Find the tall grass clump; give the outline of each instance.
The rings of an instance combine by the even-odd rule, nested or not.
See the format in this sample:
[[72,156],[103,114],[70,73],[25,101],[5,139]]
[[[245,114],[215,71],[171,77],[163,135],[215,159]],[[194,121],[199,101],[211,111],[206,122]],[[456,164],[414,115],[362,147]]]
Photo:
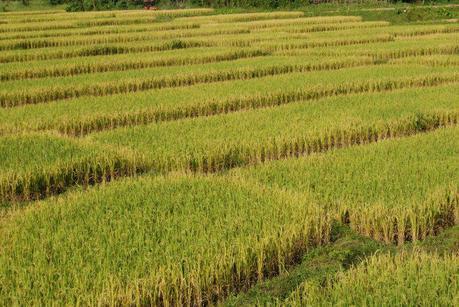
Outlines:
[[202,305],[219,302],[229,293],[243,289],[257,281],[283,270],[309,247],[328,242],[331,224],[326,212],[307,200],[287,193],[274,191],[228,178],[173,175],[169,177],[145,177],[134,180],[125,180],[83,192],[74,192],[59,198],[35,204],[0,221],[0,243],[4,248],[0,254],[0,301],[2,305],[28,304],[137,305]]

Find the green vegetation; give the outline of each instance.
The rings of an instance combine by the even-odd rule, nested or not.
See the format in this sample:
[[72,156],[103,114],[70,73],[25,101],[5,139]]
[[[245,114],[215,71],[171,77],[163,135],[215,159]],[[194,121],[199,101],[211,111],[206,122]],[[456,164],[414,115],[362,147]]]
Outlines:
[[[459,192],[458,188],[459,158],[458,128],[450,128],[424,135],[420,135],[401,140],[389,140],[376,144],[340,150],[296,160],[279,161],[251,169],[241,171],[239,175],[266,185],[311,195],[320,203],[329,207],[331,211],[336,213],[339,219],[347,223],[358,232],[389,243],[396,241],[401,245],[406,240],[418,240],[459,222]],[[418,124],[423,125],[422,119]]]
[[[452,272],[452,280],[457,280],[457,256],[453,257],[454,263],[448,259],[442,259],[441,255],[447,257],[453,253],[457,253],[459,246],[458,226],[454,226],[435,237],[431,237],[420,243],[410,244],[397,248],[390,245],[384,245],[354,233],[347,228],[336,224],[332,229],[331,244],[315,248],[305,254],[298,265],[292,267],[278,276],[259,283],[247,291],[231,297],[225,301],[224,306],[233,306],[298,305],[307,303],[310,296],[306,291],[312,288],[321,296],[314,300],[325,300],[329,299],[326,295],[328,289],[319,289],[325,285],[333,286],[333,279],[344,274],[349,275],[356,271],[347,271],[352,268],[363,271],[367,262],[377,262],[379,257],[383,256],[385,261],[399,262],[403,258],[403,266],[420,252],[424,257],[431,257],[425,253],[438,253],[439,257],[433,254],[437,261],[451,265],[448,271]],[[366,288],[366,295],[374,299],[378,299],[379,304],[387,303],[392,296],[398,296],[401,291],[396,290],[394,286],[386,286],[387,280],[383,280],[380,287]],[[424,285],[412,279],[409,284],[418,291],[405,298],[411,299],[423,291],[418,288]],[[443,280],[443,285],[436,288],[454,293],[458,290]],[[423,277],[438,278],[438,271],[431,270]],[[401,272],[402,267],[395,267],[400,277],[405,278],[410,272]],[[381,297],[377,298],[375,291],[386,296],[386,300],[382,302]],[[396,260],[392,257],[400,253]],[[378,268],[381,274],[385,269]],[[429,299],[436,297],[436,295],[432,295]],[[397,286],[404,286],[398,283]],[[358,300],[353,298],[353,302]],[[371,280],[367,283],[372,284]],[[322,304],[328,304],[321,301]]]
[[298,265],[287,269],[287,271],[278,276],[258,284],[246,292],[239,295],[228,298],[223,305],[228,306],[233,306],[276,305],[288,298],[290,294],[298,289],[305,281],[314,282],[318,284],[324,283],[328,277],[348,269],[353,265],[357,264],[366,258],[377,252],[386,251],[388,247],[362,236],[357,235],[344,226],[334,225],[332,232],[331,243],[327,245],[315,248],[304,255]]
[[[267,12],[227,7],[260,3],[231,1],[216,9],[96,11],[70,14],[61,10],[8,12],[0,15],[0,305],[169,306],[230,306],[429,305],[455,306],[458,298],[459,202],[459,28],[456,6],[390,4],[384,1],[340,6],[335,3],[299,6],[292,10]],[[115,2],[78,1],[86,9],[112,8]],[[265,2],[264,7],[295,5],[299,3]],[[133,6],[123,1],[115,1],[123,8]]]
[[49,302],[91,305],[104,304],[199,304],[220,299],[224,295],[280,270],[310,246],[328,242],[330,222],[325,212],[313,204],[285,193],[272,191],[259,186],[250,185],[226,178],[208,177],[190,177],[177,175],[169,177],[147,177],[136,180],[125,180],[85,192],[73,192],[61,198],[37,204],[0,222],[0,244],[5,247],[0,256],[0,299],[2,304],[45,304]]
[[325,287],[307,282],[300,287],[285,304],[292,306],[350,304],[363,304],[384,306],[405,305],[448,305],[456,300],[459,289],[458,278],[459,264],[459,256],[451,255],[442,257],[422,252],[404,254],[402,253],[394,256],[388,255],[380,255],[369,258],[363,264],[335,276],[333,281],[329,280]]
[[0,155],[2,159],[0,165],[0,201],[26,200],[39,198],[63,191],[70,185],[80,184],[87,185],[102,181],[106,181],[116,177],[135,173],[126,159],[127,151],[120,155],[107,148],[103,148],[52,135],[40,134],[26,134],[16,136],[0,137]]
[[[448,92],[455,98],[458,92],[456,86],[450,90],[440,87],[421,91],[419,89],[372,95],[356,95],[319,100],[310,103],[298,102],[290,105],[218,116],[119,129],[90,135],[88,139],[118,147],[127,147],[138,152],[147,167],[160,171],[181,170],[212,172],[228,169],[232,167],[303,155],[356,144],[363,144],[391,137],[407,135],[455,123],[458,119],[457,107],[454,103],[458,99],[449,97]],[[424,96],[422,102],[415,99],[420,95]]]

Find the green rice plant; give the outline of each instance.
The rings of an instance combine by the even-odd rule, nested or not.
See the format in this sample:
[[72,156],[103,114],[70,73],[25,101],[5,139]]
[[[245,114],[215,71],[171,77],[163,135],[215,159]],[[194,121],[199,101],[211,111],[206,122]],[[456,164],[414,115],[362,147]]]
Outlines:
[[133,150],[138,154],[142,168],[163,172],[179,170],[194,172],[220,172],[237,166],[257,164],[267,161],[299,156],[357,144],[364,144],[388,138],[414,134],[457,123],[459,114],[457,107],[457,89],[449,91],[437,88],[397,91],[393,93],[356,95],[330,98],[307,104],[302,102],[278,107],[216,116],[161,123],[127,128],[121,128],[89,135],[87,139],[97,143]]
[[[4,119],[0,125],[0,134],[22,131],[54,129],[66,134],[77,136],[100,130],[104,130],[122,126],[130,126],[156,122],[167,121],[190,117],[206,116],[243,110],[281,105],[299,101],[311,101],[325,97],[346,95],[356,93],[385,92],[403,88],[422,88],[457,82],[457,73],[447,73],[443,67],[438,71],[443,73],[432,74],[432,67],[415,67],[407,65],[397,66],[382,66],[351,68],[334,71],[321,71],[305,73],[295,73],[255,79],[197,85],[190,87],[157,90],[100,97],[83,97],[76,99],[44,104],[28,105],[18,108],[0,109],[0,117]],[[338,65],[333,60],[329,65]],[[327,69],[340,66],[328,66]],[[303,61],[303,66],[308,62]]]
[[283,306],[323,306],[346,305],[391,306],[409,306],[413,305],[426,306],[451,306],[457,304],[457,295],[459,291],[459,282],[458,278],[459,266],[459,257],[453,254],[444,256],[418,251],[419,252],[401,253],[394,255],[388,254],[376,255],[369,258],[363,263],[337,274],[328,280],[323,286],[316,283],[306,282],[285,301],[279,304]]
[[[419,135],[401,140],[389,140],[381,143],[329,152],[297,160],[280,161],[235,173],[263,184],[310,195],[344,222],[350,223],[351,228],[362,234],[387,243],[397,242],[402,245],[406,240],[416,241],[437,233],[442,229],[459,223],[459,128],[455,127]],[[427,118],[421,116],[415,124],[421,131],[426,128]],[[342,143],[335,136],[331,142]]]
[[0,254],[0,303],[4,305],[27,304],[138,305],[142,304],[171,306],[184,305],[200,305],[217,303],[230,293],[247,287],[257,281],[283,270],[309,247],[329,242],[331,222],[326,212],[304,198],[225,177],[172,175],[167,177],[144,177],[133,180],[124,180],[83,192],[76,191],[59,198],[37,203],[0,221],[0,243],[4,248]]
[[21,135],[0,137],[0,202],[10,201],[11,202],[36,199],[62,192],[71,185],[77,185],[87,186],[95,183],[108,181],[120,176],[131,175],[136,173],[128,159],[129,153],[125,152],[121,155],[108,148],[103,149],[69,139],[47,134],[23,134]]

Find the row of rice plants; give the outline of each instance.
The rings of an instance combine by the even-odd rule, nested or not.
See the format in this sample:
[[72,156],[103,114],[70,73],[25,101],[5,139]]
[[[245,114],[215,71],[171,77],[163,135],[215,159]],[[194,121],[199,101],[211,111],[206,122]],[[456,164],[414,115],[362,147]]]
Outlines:
[[[257,33],[255,34],[226,35],[225,37],[217,36],[212,36],[197,38],[185,38],[177,39],[161,42],[150,43],[141,41],[128,44],[106,44],[102,46],[91,46],[75,48],[70,46],[66,47],[45,48],[38,50],[5,51],[0,57],[0,62],[4,63],[18,61],[25,61],[68,58],[75,57],[102,55],[109,55],[122,53],[143,52],[158,50],[176,49],[189,47],[190,44],[200,44],[204,46],[226,46],[241,47],[253,45],[254,43],[263,41],[272,42],[272,33]],[[365,34],[357,33],[354,36],[350,31],[347,39],[343,39],[342,35],[335,34],[331,37],[327,35],[327,39],[319,37],[303,43],[295,48],[307,48],[359,44],[381,41],[383,42],[393,40],[392,36],[386,34],[376,35],[369,33]],[[303,39],[307,36],[300,34],[289,34],[278,41],[277,44],[291,40]]]
[[[239,113],[120,129],[91,135],[80,143],[64,138],[34,135],[1,137],[2,152],[0,189],[3,201],[10,201],[42,197],[59,192],[75,184],[88,185],[120,176],[149,171],[158,172],[180,171],[203,172],[214,172],[226,170],[237,166],[254,164],[323,151],[431,130],[439,127],[458,124],[459,112],[456,105],[458,92],[456,87],[407,90],[386,94],[357,95],[330,98],[309,104],[297,103],[270,109],[255,110]],[[417,100],[421,91],[423,99]],[[110,154],[116,148],[116,153]]]
[[8,16],[10,18],[27,16],[40,15],[48,15],[52,14],[65,13],[61,10],[38,10],[36,11],[18,11],[2,12],[3,17],[4,16]]
[[237,34],[248,33],[248,30],[240,29],[201,29],[184,29],[167,31],[163,31],[156,33],[137,33],[119,34],[119,33],[95,35],[91,36],[78,36],[55,38],[43,38],[23,40],[21,39],[8,40],[0,41],[0,50],[31,49],[54,47],[81,46],[99,45],[115,43],[123,43],[154,40],[157,43],[163,40],[168,40],[177,38],[200,37],[220,35]]
[[[84,28],[100,25],[108,22],[108,25],[149,23],[154,22],[159,15],[154,13],[150,15],[140,16],[133,16],[133,18],[115,18],[108,20],[99,20],[89,19],[86,21],[80,21],[77,15],[73,21],[66,19],[53,21],[53,19],[48,21],[28,22],[26,26],[21,22],[17,24],[12,24],[3,26],[0,29],[0,33],[23,32],[50,30]],[[171,16],[169,17],[179,16],[185,14],[191,15],[208,14],[209,11],[205,9],[195,9],[193,10],[172,10],[167,12],[162,11],[163,16]]]
[[[385,92],[403,88],[414,88],[418,89],[452,83],[457,83],[457,74],[429,74],[430,67],[415,69],[409,74],[399,69],[381,66],[372,69],[366,68],[358,68],[336,71],[313,72],[306,74],[291,74],[260,79],[197,85],[190,87],[167,89],[94,98],[88,97],[52,103],[25,106],[20,108],[0,109],[0,115],[4,119],[0,125],[0,133],[5,134],[19,131],[32,130],[54,129],[66,134],[79,136],[95,131],[109,129],[121,126],[130,126],[162,121],[167,121],[190,117],[205,116],[292,103],[298,101],[310,101],[324,97],[344,95],[355,93]],[[381,75],[393,76],[381,79]]]
[[[308,195],[324,206],[329,207],[328,211],[360,233],[388,243],[397,242],[402,245],[406,240],[416,241],[437,233],[443,229],[459,223],[459,128],[452,127],[399,140],[390,140],[375,144],[354,147],[294,160],[279,161],[248,169],[235,170],[234,175],[241,176],[268,186],[290,190]],[[422,118],[417,125],[425,125]]]
[[59,30],[49,30],[29,32],[23,32],[3,34],[0,38],[0,41],[15,39],[24,39],[47,38],[61,37],[65,35],[72,36],[86,36],[106,34],[123,33],[153,32],[186,29],[196,29],[201,27],[198,23],[157,23],[141,25],[115,26],[94,27],[81,29]]
[[206,16],[200,16],[182,17],[174,19],[177,21],[197,22],[201,24],[210,23],[228,23],[247,22],[259,20],[283,19],[300,18],[304,16],[304,12],[286,11],[278,11],[274,12],[247,13],[230,14],[226,14]]
[[[194,64],[247,57],[272,53],[268,51],[245,49],[233,51],[223,47],[212,48],[177,50],[150,53],[146,53],[143,58],[133,60],[130,54],[122,54],[107,56],[96,56],[90,57],[32,62],[25,68],[20,62],[3,64],[0,70],[0,81],[30,78],[57,77],[85,73],[112,71],[174,65]],[[345,57],[357,52],[364,53],[380,62],[401,57],[416,56],[422,54],[441,54],[456,53],[456,44],[444,43],[438,44],[437,40],[420,40],[408,44],[396,42],[382,43],[371,43],[351,48],[346,46],[334,48],[333,54],[341,53]],[[298,54],[313,56],[322,56],[322,49],[325,57],[330,52],[320,48],[316,51],[306,50],[286,50],[273,52],[277,54],[294,56]],[[208,55],[224,51],[225,55],[213,57]],[[177,59],[171,58],[177,54]],[[155,58],[147,58],[152,55]],[[186,61],[181,57],[187,57]]]
[[[178,170],[186,170],[194,172],[216,172],[242,165],[256,164],[271,160],[275,160],[329,150],[330,149],[373,142],[387,138],[413,134],[457,123],[459,114],[456,104],[457,98],[450,98],[457,93],[446,93],[444,89],[432,89],[400,91],[388,94],[357,95],[330,98],[313,103],[297,103],[270,109],[264,109],[216,116],[117,129],[89,135],[87,139],[119,148],[128,148],[136,152],[145,168],[163,172]],[[421,100],[419,94],[420,90],[424,95]]]
[[[160,23],[144,24],[138,25],[96,26],[89,28],[64,29],[26,32],[9,32],[2,36],[1,40],[12,39],[27,39],[45,37],[59,37],[63,35],[71,35],[75,36],[117,33],[155,32],[163,30],[172,30],[200,28],[200,24],[196,22],[188,22],[184,21],[175,21]],[[243,30],[248,31],[265,28],[275,27],[279,27],[283,25],[299,25],[332,24],[348,23],[352,22],[356,23],[362,19],[359,17],[345,17],[339,16],[331,18],[303,18],[272,20],[252,22],[246,22],[223,24],[204,24],[202,28],[204,30],[214,29],[227,30]]]
[[2,159],[0,163],[0,202],[14,202],[40,198],[59,193],[63,191],[70,186],[77,185],[87,186],[99,182],[104,182],[120,176],[132,175],[136,172],[128,158],[129,152],[118,153],[108,148],[102,148],[65,138],[46,134],[23,134],[0,138],[0,155]]
[[420,251],[399,253],[395,255],[388,254],[376,255],[367,259],[361,264],[339,273],[325,281],[322,285],[312,282],[304,282],[288,299],[279,302],[279,306],[323,306],[346,305],[391,306],[411,305],[428,306],[451,306],[456,304],[459,287],[458,273],[459,269],[459,256],[454,254],[440,256],[435,254]]
[[259,30],[253,32],[263,32],[270,31],[290,33],[305,33],[322,32],[337,31],[355,29],[366,29],[387,27],[391,24],[383,21],[369,22],[354,22],[331,24],[322,24],[307,26],[300,26],[295,24],[282,26]]
[[0,63],[20,62],[55,59],[63,59],[81,57],[86,57],[102,55],[109,55],[133,53],[141,53],[189,48],[202,47],[212,47],[218,45],[215,43],[209,42],[209,40],[205,41],[201,39],[175,39],[171,40],[168,40],[157,43],[140,42],[125,44],[106,44],[99,46],[75,47],[45,48],[39,50],[9,51],[4,51],[0,56]]
[[439,25],[422,25],[412,26],[412,25],[401,27],[393,27],[389,30],[391,34],[397,37],[402,37],[400,38],[408,37],[428,35],[442,33],[455,33],[459,31],[459,25],[453,24],[443,24]]
[[330,39],[319,39],[302,41],[298,40],[292,40],[285,42],[271,42],[267,40],[265,41],[253,43],[249,46],[255,47],[262,48],[268,51],[273,52],[279,52],[279,51],[315,48],[322,47],[337,47],[355,45],[363,45],[372,43],[377,42],[390,42],[394,40],[392,36],[388,35],[370,35],[366,37],[364,35],[363,37],[359,35],[360,36],[353,37]]
[[[358,16],[320,16],[316,17],[297,18],[287,19],[273,19],[265,20],[236,22],[224,23],[200,23],[202,28],[212,28],[216,27],[223,28],[245,28],[251,30],[258,30],[275,27],[280,27],[288,25],[296,25],[301,26],[316,25],[335,24],[356,22],[362,21],[362,18]],[[185,22],[187,20],[183,19],[181,22]]]
[[195,16],[211,14],[215,12],[212,8],[196,8],[194,9],[183,9],[179,10],[175,9],[171,10],[149,11],[137,10],[98,11],[84,12],[70,12],[60,11],[50,14],[46,12],[42,14],[38,13],[33,15],[27,14],[21,14],[15,15],[10,12],[2,15],[8,22],[15,23],[20,23],[43,22],[69,20],[69,18],[73,20],[83,20],[87,19],[91,20],[96,19],[105,19],[116,18],[120,19],[132,17],[147,17],[151,16],[158,17],[156,16],[178,17]]
[[[0,42],[0,50],[28,49],[32,49],[50,47],[83,46],[89,45],[145,41],[153,39],[160,40],[201,36],[208,36],[250,33],[249,29],[231,27],[233,28],[223,29],[216,28],[206,29],[194,28],[187,30],[184,29],[149,33],[139,32],[141,33],[130,33],[122,34],[118,33],[87,36],[77,36],[61,38],[52,38],[20,39],[4,40]],[[272,32],[302,33],[324,31],[337,31],[347,29],[353,29],[379,27],[386,25],[386,23],[376,22],[353,22],[349,23],[345,23],[303,27],[298,26],[286,28],[271,28],[262,32],[269,31],[272,35]],[[254,39],[258,32],[254,32],[253,37]]]
[[459,66],[459,53],[454,55],[440,55],[430,56],[432,55],[409,58],[401,59],[394,59],[390,61],[391,63],[398,64],[403,61],[404,63],[411,64],[418,64],[436,66],[445,66],[443,67]]
[[[40,83],[33,80],[24,80],[12,81],[3,83],[8,90],[0,91],[0,107],[10,107],[28,104],[33,104],[85,96],[103,96],[124,93],[130,93],[170,87],[178,87],[189,86],[201,83],[211,83],[232,80],[251,79],[297,72],[326,71],[340,69],[348,67],[361,66],[372,64],[372,60],[365,57],[356,58],[332,59],[315,61],[314,59],[277,57],[268,58],[260,57],[228,62],[229,61],[192,66],[188,67],[187,73],[183,73],[183,66],[164,67],[99,74],[92,74],[90,78],[83,76],[59,78],[59,86],[53,86],[57,80],[53,78],[42,79]],[[27,91],[22,90],[26,87]]]
[[84,192],[77,191],[49,201],[36,203],[28,208],[0,220],[0,244],[5,247],[0,256],[0,305],[30,304],[137,305],[141,304],[170,306],[211,304],[220,301],[228,294],[247,287],[257,281],[283,270],[309,247],[328,242],[330,234],[331,222],[326,212],[307,199],[229,178],[174,175],[167,177],[145,177],[134,180],[125,180]]
[[43,78],[54,77],[61,77],[106,72],[144,69],[148,68],[169,66],[184,65],[201,64],[225,61],[269,55],[269,53],[259,49],[251,48],[239,48],[234,50],[221,47],[223,48],[189,48],[184,53],[182,49],[176,50],[158,52],[144,53],[141,58],[134,58],[130,55],[123,54],[107,56],[101,56],[32,62],[28,62],[26,68],[22,62],[3,64],[0,70],[0,81]]
[[376,60],[385,61],[393,59],[408,57],[412,57],[441,54],[457,54],[458,50],[459,42],[451,41],[450,37],[446,37],[441,40],[434,39],[430,40],[396,41],[382,42],[384,43],[377,42],[361,45],[342,46],[338,48],[333,48],[333,51],[328,48],[301,49],[283,50],[272,52],[273,55],[278,55],[293,56],[297,55],[322,56],[337,56],[335,57],[354,55],[367,56],[372,57]]
[[[432,85],[448,82],[455,82],[458,76],[454,67],[427,67],[420,65],[388,65],[352,67],[372,63],[368,58],[350,58],[337,61],[333,59],[326,62],[299,64],[302,58],[291,58],[290,65],[285,63],[283,58],[270,58],[271,62],[261,56],[261,58],[243,59],[231,62],[222,62],[191,66],[193,69],[187,74],[183,74],[180,66],[129,71],[94,74],[89,78],[81,76],[59,78],[59,86],[54,85],[56,78],[41,79],[39,83],[34,80],[23,80],[4,82],[5,90],[0,91],[0,107],[13,107],[28,104],[33,104],[87,96],[105,96],[123,93],[132,93],[171,87],[185,87],[202,83],[210,83],[242,79],[256,79],[250,83],[259,84],[266,81],[260,77],[281,75],[279,82],[287,80],[293,82],[302,88],[294,90],[294,93],[302,92],[307,80],[309,85],[318,84],[319,78],[325,82],[323,85],[336,84],[338,92],[352,92],[354,87],[363,88],[368,87],[368,90],[380,88],[385,89],[397,88],[397,81],[400,87],[423,85]],[[380,77],[381,72],[394,72],[389,78],[383,76],[383,80],[373,80]],[[412,75],[413,81],[399,80]],[[362,78],[357,72],[364,73],[370,80]],[[416,72],[425,73],[423,77],[417,77]],[[335,79],[325,79],[329,75],[334,75]],[[257,88],[252,89],[247,89],[246,95]],[[158,77],[148,77],[154,72]],[[345,71],[339,70],[345,67],[351,67]],[[361,81],[356,84],[350,80]],[[347,73],[346,79],[340,79]],[[343,84],[338,83],[338,79],[342,80]],[[338,69],[338,72],[331,71]]]

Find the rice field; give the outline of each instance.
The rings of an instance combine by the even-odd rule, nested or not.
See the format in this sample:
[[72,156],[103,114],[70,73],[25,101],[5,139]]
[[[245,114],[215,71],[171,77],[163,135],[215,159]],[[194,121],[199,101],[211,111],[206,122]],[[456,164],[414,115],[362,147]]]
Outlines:
[[241,305],[308,306],[356,305],[383,306],[453,306],[459,303],[459,134],[459,23],[449,22],[395,24],[385,21],[366,21],[358,16],[305,17],[303,12],[289,11],[225,14],[209,9],[69,13],[58,11],[28,13],[0,13],[0,305],[169,306]]

